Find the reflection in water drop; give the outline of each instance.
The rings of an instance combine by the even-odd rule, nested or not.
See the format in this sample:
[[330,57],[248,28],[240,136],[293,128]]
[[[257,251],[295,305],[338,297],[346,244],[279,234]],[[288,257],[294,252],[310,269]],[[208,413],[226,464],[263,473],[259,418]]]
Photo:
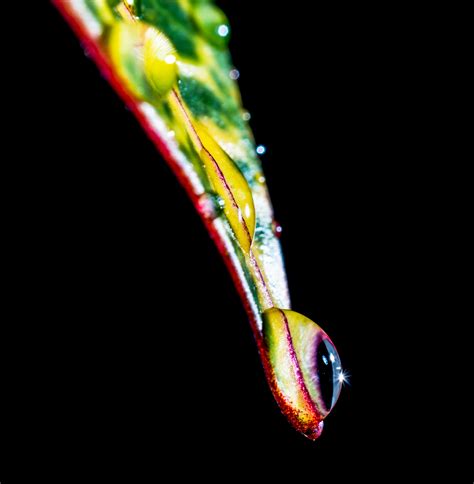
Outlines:
[[258,145],[256,149],[257,154],[262,155],[266,152],[266,147],[263,145]]
[[212,187],[215,192],[222,198],[223,206],[222,208],[227,218],[229,225],[241,247],[247,253],[252,243],[255,230],[255,211],[252,192],[248,182],[235,163],[200,123],[196,122],[194,129],[201,143],[200,156]]
[[277,394],[284,395],[283,408],[290,402],[291,412],[297,412],[302,432],[312,439],[316,439],[320,432],[319,423],[327,417],[337,400],[342,387],[342,368],[340,359],[334,346],[325,332],[315,323],[299,313],[286,309],[280,309],[274,307],[263,312],[263,324],[262,331],[269,359],[275,379],[274,383],[277,388]]

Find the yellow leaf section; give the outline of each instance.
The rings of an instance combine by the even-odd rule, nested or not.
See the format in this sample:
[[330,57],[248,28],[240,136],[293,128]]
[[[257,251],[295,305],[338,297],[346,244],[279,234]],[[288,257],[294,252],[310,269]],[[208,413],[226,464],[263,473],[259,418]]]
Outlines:
[[112,11],[109,5],[106,0],[94,0],[93,5],[95,8],[97,14],[100,18],[104,25],[112,25],[116,20]]
[[273,308],[263,312],[263,333],[271,365],[273,369],[275,380],[278,390],[286,400],[288,405],[297,413],[301,422],[312,422],[314,419],[314,410],[305,397],[303,384],[298,377],[298,365],[295,361],[293,348],[291,344],[291,340],[285,318],[285,312],[277,308]]
[[[228,154],[233,159],[247,160],[254,152],[254,147],[243,137],[241,128],[235,126],[231,126],[224,128],[219,127],[212,119],[203,116],[200,120],[201,124],[205,127],[207,131]],[[249,135],[249,140],[251,139]]]
[[224,202],[223,210],[238,242],[245,252],[249,253],[255,231],[255,210],[252,193],[248,183],[235,163],[207,132],[203,125],[194,120],[194,129],[201,143],[200,156],[214,190]]

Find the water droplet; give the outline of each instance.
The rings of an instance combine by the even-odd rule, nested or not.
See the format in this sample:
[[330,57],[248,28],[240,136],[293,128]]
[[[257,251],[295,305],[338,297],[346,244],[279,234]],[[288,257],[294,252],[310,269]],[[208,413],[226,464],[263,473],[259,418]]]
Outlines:
[[246,111],[245,110],[242,114],[242,119],[245,121],[249,121],[251,119],[251,115],[250,112]]
[[129,23],[125,22],[115,22],[110,31],[108,38],[110,58],[116,71],[129,91],[137,98],[149,101],[155,101],[157,97],[166,95],[175,83],[177,78],[177,68],[175,62],[169,63],[176,52],[171,42],[163,33],[151,26],[140,22]]
[[165,95],[171,90],[177,79],[176,52],[172,43],[163,33],[152,27],[148,27],[144,37],[143,56],[143,64],[145,75],[149,83],[157,94],[161,96]]
[[198,210],[205,218],[213,220],[217,218],[218,214],[216,208],[216,198],[221,198],[214,194],[203,193],[198,199],[197,206]]
[[233,68],[235,69],[230,70],[229,75],[230,79],[235,80],[239,79],[240,75],[240,73],[237,69]]
[[202,145],[200,156],[212,187],[213,191],[221,197],[223,203],[222,208],[231,229],[244,252],[248,252],[252,243],[255,230],[255,211],[252,192],[248,183],[236,164],[200,123],[196,122],[194,126]]
[[223,24],[222,24],[218,26],[217,31],[218,35],[221,37],[226,37],[229,33],[229,28],[227,25]]
[[[278,389],[287,401],[291,401],[295,411],[299,412],[305,422],[310,422],[307,428],[314,428],[330,413],[338,398],[345,378],[341,368],[341,362],[336,349],[326,333],[314,322],[302,315],[290,310],[273,308],[263,312],[263,334],[265,341],[269,360],[276,377]],[[308,395],[314,405],[306,404]]]
[[258,183],[263,184],[266,182],[266,179],[264,175],[257,175],[256,179]]
[[274,235],[278,238],[280,238],[283,230],[282,226],[275,220],[272,223],[272,230]]
[[263,145],[258,145],[256,148],[256,153],[260,155],[263,155],[266,151],[266,147]]
[[219,207],[224,208],[225,204],[225,200],[221,197],[216,195],[216,200]]

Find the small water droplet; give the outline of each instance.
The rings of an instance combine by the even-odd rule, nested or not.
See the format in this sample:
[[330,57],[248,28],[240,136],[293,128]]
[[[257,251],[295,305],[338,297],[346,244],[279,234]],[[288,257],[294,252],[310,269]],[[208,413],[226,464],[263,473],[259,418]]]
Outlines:
[[218,195],[205,193],[198,198],[197,206],[198,210],[205,218],[213,220],[218,216],[215,203],[215,199]]
[[263,155],[266,151],[266,147],[263,145],[258,145],[256,148],[256,153],[260,155]]
[[240,75],[240,73],[237,69],[233,68],[235,69],[230,70],[229,75],[230,79],[235,80],[239,79]]
[[[335,368],[342,365],[336,349],[326,333],[315,323],[301,314],[285,309],[279,309],[274,307],[263,312],[263,325],[262,332],[268,351],[269,360],[275,375],[279,391],[284,395],[300,395],[303,402],[308,396],[315,405],[308,412],[306,404],[302,405],[298,402],[299,398],[292,397],[291,407],[297,412],[301,411],[302,415],[307,414],[305,421],[311,422],[310,426],[316,431],[315,425],[322,421],[331,411],[339,396],[342,386],[342,373]],[[296,376],[296,372],[289,371],[292,365],[298,365],[301,372],[301,379]],[[292,352],[296,356],[293,364],[289,356]],[[319,435],[308,435],[313,439]]]
[[245,121],[249,121],[251,119],[251,115],[248,111],[244,111],[242,114],[242,119]]
[[280,238],[283,230],[282,226],[275,220],[272,223],[272,230],[274,235],[278,238]]
[[175,131],[171,130],[167,132],[168,136],[168,137],[173,138],[175,137]]
[[267,181],[266,180],[265,176],[261,175],[257,175],[256,179],[258,183],[263,184]]
[[91,55],[87,44],[83,42],[80,43],[81,47],[83,50],[84,55],[88,58],[90,58]]
[[219,207],[224,208],[225,204],[225,200],[221,197],[216,195],[216,200]]
[[218,35],[221,37],[226,37],[229,33],[229,28],[227,25],[223,24],[222,24],[218,26],[217,31]]

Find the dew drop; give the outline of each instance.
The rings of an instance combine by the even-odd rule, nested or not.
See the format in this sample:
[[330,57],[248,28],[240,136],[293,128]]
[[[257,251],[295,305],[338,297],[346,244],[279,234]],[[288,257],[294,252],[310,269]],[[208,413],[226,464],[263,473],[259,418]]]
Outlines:
[[218,215],[216,208],[216,202],[217,195],[213,194],[204,193],[198,198],[197,205],[198,210],[206,219],[214,220]]
[[235,80],[239,79],[240,75],[240,73],[237,69],[233,68],[235,69],[230,70],[229,75],[230,79]]
[[202,145],[200,156],[213,190],[222,198],[220,205],[227,219],[231,230],[244,252],[248,252],[252,243],[255,230],[255,210],[252,193],[249,184],[236,164],[200,123],[196,122],[194,127]]
[[242,114],[242,119],[245,121],[249,121],[251,119],[251,115],[248,111],[244,111]]
[[258,145],[256,148],[256,153],[260,155],[263,155],[266,151],[266,147],[263,145]]
[[343,372],[340,370],[341,364],[338,354],[333,344],[327,337],[322,337],[317,348],[316,360],[317,376],[319,389],[322,400],[328,412],[332,409],[338,398],[343,384],[345,380]]
[[274,235],[278,238],[280,238],[283,230],[282,226],[275,220],[272,223],[272,230]]
[[145,75],[150,85],[158,95],[163,96],[169,92],[177,80],[176,52],[170,40],[163,33],[152,27],[149,27],[144,36],[143,56],[144,70]]
[[226,24],[222,24],[218,26],[217,31],[218,35],[221,37],[226,37],[229,33],[229,28]]

